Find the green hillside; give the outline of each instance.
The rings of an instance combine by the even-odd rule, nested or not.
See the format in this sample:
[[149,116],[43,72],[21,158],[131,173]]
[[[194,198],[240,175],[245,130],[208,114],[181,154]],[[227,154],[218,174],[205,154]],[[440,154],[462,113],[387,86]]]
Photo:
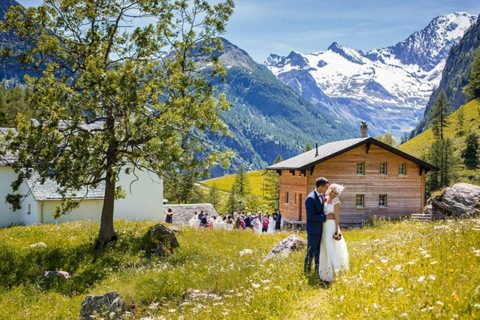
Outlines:
[[[476,132],[480,137],[480,100],[476,99],[464,105],[448,116],[449,125],[445,131],[445,136],[453,140],[453,144],[458,154],[459,152],[465,148],[465,139],[469,132]],[[400,146],[399,149],[420,158],[425,158],[429,147],[432,143],[434,139],[433,133],[431,127],[422,133],[410,140]],[[480,170],[468,170],[461,168],[460,173],[460,181],[480,183]],[[458,124],[458,114],[463,111],[464,115],[464,125],[461,129]],[[464,134],[459,134],[460,131]]]
[[[154,222],[116,222],[119,240],[102,251],[96,251],[92,244],[99,226],[92,222],[81,222],[0,229],[0,319],[79,319],[80,304],[87,295],[117,291],[129,306],[132,314],[121,319],[252,319],[391,319],[395,314],[404,319],[480,319],[480,293],[478,287],[480,280],[480,220],[469,219],[452,222],[418,223],[407,221],[379,224],[374,227],[344,231],[350,256],[350,272],[341,275],[327,290],[320,286],[314,273],[304,277],[302,270],[305,251],[295,252],[284,259],[261,262],[263,258],[276,243],[287,236],[286,232],[263,235],[248,231],[204,230],[185,228],[176,234],[181,248],[171,256],[148,258],[139,246],[141,237]],[[217,299],[202,298],[189,300],[183,294],[188,288],[215,293]],[[72,273],[73,277],[67,280],[43,278],[45,270],[62,270]],[[253,253],[242,256],[238,253],[247,248],[253,249]],[[45,246],[30,246],[43,241]],[[298,236],[307,237],[303,231]]]
[[[265,171],[263,170],[253,171],[247,172],[248,190],[252,195],[263,196],[264,185]],[[206,187],[210,188],[215,185],[220,191],[230,192],[232,189],[236,174],[232,174],[216,178],[203,181],[200,184]]]

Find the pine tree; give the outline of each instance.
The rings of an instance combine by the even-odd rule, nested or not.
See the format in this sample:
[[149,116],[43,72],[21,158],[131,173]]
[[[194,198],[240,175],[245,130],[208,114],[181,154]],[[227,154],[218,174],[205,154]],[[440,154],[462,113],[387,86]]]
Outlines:
[[480,166],[479,151],[479,137],[474,133],[472,133],[467,136],[466,141],[466,146],[464,150],[462,152],[461,156],[466,167],[466,168],[471,169],[476,169]]
[[399,145],[391,132],[387,132],[383,135],[380,135],[375,138],[376,139],[387,144],[395,147]]
[[441,91],[439,95],[435,101],[432,109],[431,120],[432,118],[431,124],[432,130],[435,136],[442,140],[444,139],[444,129],[449,125],[447,117],[449,110],[447,97],[444,91]]
[[210,189],[209,192],[208,198],[208,202],[212,204],[218,212],[218,210],[220,200],[217,186],[215,185],[217,184],[213,184]]
[[227,209],[228,213],[232,214],[233,212],[237,210],[237,196],[235,190],[236,189],[232,189],[229,195],[227,202]]
[[248,191],[248,182],[247,175],[242,164],[240,166],[236,175],[234,182],[233,188],[240,199],[242,199],[247,195]]
[[463,108],[460,108],[457,112],[457,121],[456,130],[457,132],[461,137],[464,133],[464,120],[465,120]]
[[467,95],[470,100],[476,99],[480,98],[480,49],[478,49],[475,55],[474,59],[472,63],[471,70],[470,79],[468,84],[464,89],[465,94]]
[[305,146],[304,151],[305,152],[309,151],[313,149],[313,146],[309,143],[308,142]]
[[271,210],[276,209],[279,207],[279,176],[277,172],[275,171],[268,170],[265,174],[264,182],[265,184],[265,191],[264,198],[266,203]]
[[274,164],[278,163],[282,161],[283,161],[283,159],[281,155],[279,154],[278,153],[274,161]]

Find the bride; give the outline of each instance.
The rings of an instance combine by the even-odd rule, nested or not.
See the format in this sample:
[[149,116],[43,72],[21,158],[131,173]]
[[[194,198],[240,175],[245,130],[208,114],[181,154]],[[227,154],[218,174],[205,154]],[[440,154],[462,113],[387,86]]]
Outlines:
[[326,282],[333,282],[335,274],[341,271],[347,271],[349,267],[349,261],[347,247],[339,226],[340,210],[340,202],[339,197],[344,188],[342,185],[336,184],[331,184],[329,188],[326,192],[328,199],[324,205],[324,211],[327,216],[327,220],[323,223],[323,233],[321,242],[319,268],[319,273],[320,279]]

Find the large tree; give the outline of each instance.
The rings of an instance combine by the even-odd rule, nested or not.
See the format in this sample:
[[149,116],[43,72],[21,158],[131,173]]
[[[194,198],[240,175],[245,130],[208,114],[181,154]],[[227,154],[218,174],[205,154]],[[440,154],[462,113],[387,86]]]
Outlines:
[[[226,128],[218,113],[229,106],[223,95],[215,95],[209,79],[226,74],[212,51],[221,50],[221,42],[217,37],[225,31],[225,25],[233,11],[233,0],[213,5],[201,0],[45,0],[43,5],[26,9],[14,6],[6,16],[1,30],[15,33],[30,44],[26,52],[13,52],[26,67],[43,70],[41,77],[26,77],[27,85],[33,89],[28,101],[34,108],[37,121],[32,122],[21,115],[17,117],[16,134],[7,138],[9,148],[19,156],[15,166],[20,178],[13,184],[14,190],[35,171],[40,175],[40,183],[49,177],[56,181],[64,198],[63,204],[58,210],[59,214],[67,212],[79,203],[65,198],[67,191],[96,187],[101,183],[105,183],[105,190],[101,221],[97,244],[104,244],[116,238],[113,222],[115,197],[122,193],[117,184],[120,171],[151,170],[161,175],[170,172],[180,172],[193,165],[199,170],[204,170],[220,161],[221,154],[209,150],[203,139],[207,133],[227,133]],[[18,207],[19,195],[8,198]]]
[[435,136],[442,140],[444,139],[444,132],[445,128],[449,125],[448,117],[449,111],[448,100],[445,92],[443,90],[437,98],[434,103],[431,113],[431,127],[433,132]]

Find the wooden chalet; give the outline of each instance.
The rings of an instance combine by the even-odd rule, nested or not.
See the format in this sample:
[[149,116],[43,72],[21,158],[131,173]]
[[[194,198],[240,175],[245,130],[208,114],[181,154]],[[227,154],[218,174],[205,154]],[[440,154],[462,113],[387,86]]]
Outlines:
[[286,220],[295,223],[300,223],[306,219],[306,212],[304,206],[305,197],[314,189],[316,177],[325,176],[332,183],[344,184],[345,188],[341,196],[341,225],[357,225],[369,220],[373,215],[393,219],[421,212],[425,202],[425,177],[428,171],[439,169],[432,165],[400,150],[373,138],[367,136],[366,124],[362,122],[361,133],[363,137],[327,143],[294,157],[268,167],[267,169],[277,171],[279,175],[280,211]]

